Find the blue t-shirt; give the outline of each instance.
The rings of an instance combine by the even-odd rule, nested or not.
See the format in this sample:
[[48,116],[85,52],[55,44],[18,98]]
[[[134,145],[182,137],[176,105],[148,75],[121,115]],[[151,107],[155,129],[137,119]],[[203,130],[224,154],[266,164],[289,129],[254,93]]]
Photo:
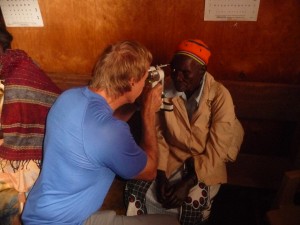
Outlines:
[[90,91],[86,86],[81,88],[75,88],[64,92],[56,101],[50,110],[47,118],[46,131],[44,143],[44,156],[40,175],[29,194],[22,217],[25,225],[30,224],[53,224],[57,225],[62,224],[82,224],[89,216],[100,208],[116,174],[126,179],[132,178],[141,172],[144,168],[147,161],[147,157],[144,151],[137,145],[132,136],[128,124],[113,117],[113,111],[103,97]]

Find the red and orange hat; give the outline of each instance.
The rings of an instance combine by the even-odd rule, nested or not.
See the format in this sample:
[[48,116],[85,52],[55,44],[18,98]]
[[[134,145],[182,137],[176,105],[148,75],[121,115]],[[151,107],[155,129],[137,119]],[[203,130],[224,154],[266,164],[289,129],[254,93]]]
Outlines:
[[203,65],[207,65],[208,64],[211,53],[207,45],[202,41],[198,39],[189,39],[181,42],[177,48],[175,54],[181,54],[186,55],[192,58],[198,62]]

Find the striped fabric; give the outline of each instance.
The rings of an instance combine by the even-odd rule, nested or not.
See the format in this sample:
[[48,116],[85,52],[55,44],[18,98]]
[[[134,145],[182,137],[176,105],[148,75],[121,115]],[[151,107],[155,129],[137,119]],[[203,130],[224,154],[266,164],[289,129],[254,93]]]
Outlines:
[[4,82],[4,99],[3,108],[1,116],[1,123],[4,142],[0,147],[0,160],[5,160],[9,162],[13,168],[17,170],[21,166],[23,166],[31,160],[39,164],[42,157],[42,146],[44,135],[46,116],[51,106],[61,91],[51,80],[32,60],[23,50],[8,50],[0,56],[0,66],[1,70],[0,75]]

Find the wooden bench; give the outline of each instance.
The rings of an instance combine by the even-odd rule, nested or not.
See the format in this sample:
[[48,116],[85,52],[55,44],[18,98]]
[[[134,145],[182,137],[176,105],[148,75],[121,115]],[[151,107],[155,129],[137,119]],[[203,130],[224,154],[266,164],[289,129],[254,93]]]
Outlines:
[[252,187],[273,188],[277,189],[286,170],[300,168],[300,85],[292,85],[264,83],[223,81],[222,83],[228,88],[232,95],[236,108],[236,114],[241,121],[245,130],[245,138],[239,155],[236,162],[228,164],[229,183],[232,184]]
[[[227,87],[231,93],[236,107],[236,113],[242,124],[245,130],[245,138],[239,155],[235,163],[228,163],[228,180],[229,184],[249,187],[268,188],[276,189],[278,188],[283,175],[286,170],[300,168],[300,122],[300,85],[292,85],[250,82],[232,81],[220,81]],[[123,195],[124,181],[117,178],[113,184],[103,205],[102,209],[114,209],[120,214],[124,214]],[[87,84],[90,78],[90,75],[77,75],[69,74],[65,75],[57,74],[49,74],[53,81],[63,90],[68,88]]]
[[274,203],[273,208],[266,212],[266,218],[270,225],[300,225],[300,206],[295,204],[294,200],[296,195],[296,192],[299,187],[300,181],[300,170],[293,170],[291,171],[285,172],[283,179],[277,193]]

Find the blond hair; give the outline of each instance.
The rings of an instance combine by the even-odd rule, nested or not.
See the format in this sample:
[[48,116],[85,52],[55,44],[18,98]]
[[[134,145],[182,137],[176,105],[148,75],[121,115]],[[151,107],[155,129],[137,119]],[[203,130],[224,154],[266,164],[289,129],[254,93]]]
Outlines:
[[98,90],[104,90],[109,97],[116,98],[131,90],[131,85],[130,81],[133,79],[135,82],[140,81],[149,68],[152,61],[152,55],[148,49],[140,43],[133,41],[123,41],[107,47],[100,56],[97,62],[93,71],[92,79],[89,86]]

